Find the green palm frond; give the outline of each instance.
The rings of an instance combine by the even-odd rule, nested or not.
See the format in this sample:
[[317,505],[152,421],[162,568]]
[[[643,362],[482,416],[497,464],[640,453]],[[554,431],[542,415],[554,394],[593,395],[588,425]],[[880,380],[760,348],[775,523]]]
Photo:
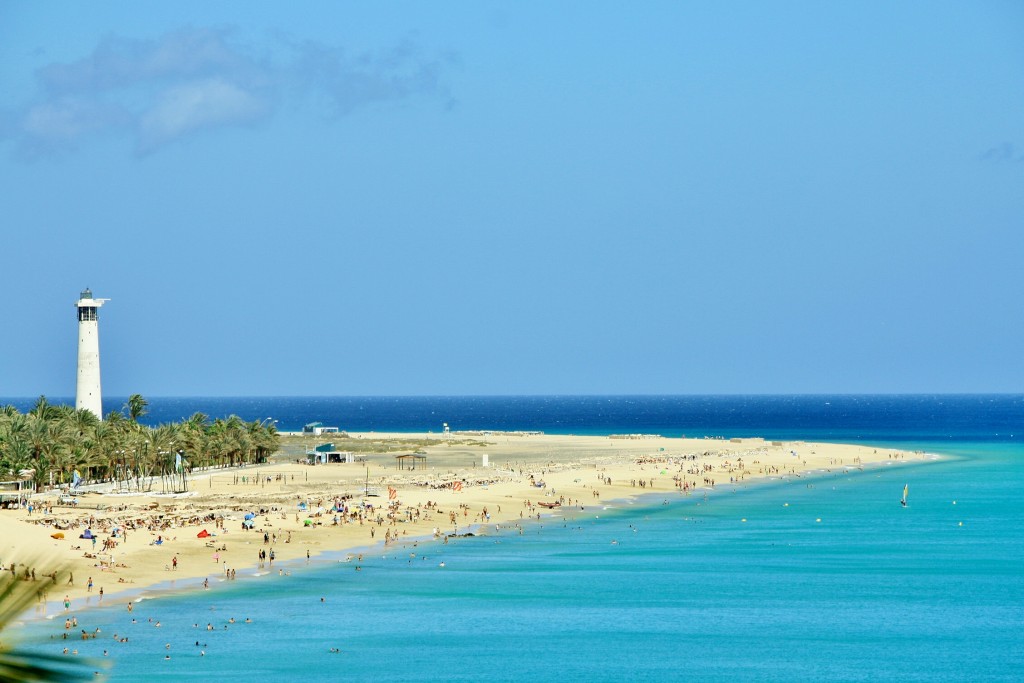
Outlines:
[[64,682],[68,683],[96,679],[89,670],[90,665],[96,664],[95,660],[76,658],[72,660],[66,657],[30,651],[6,642],[7,629],[28,610],[37,598],[37,582],[18,580],[12,573],[4,572],[0,577],[0,636],[3,640],[0,650],[0,683],[45,683]]

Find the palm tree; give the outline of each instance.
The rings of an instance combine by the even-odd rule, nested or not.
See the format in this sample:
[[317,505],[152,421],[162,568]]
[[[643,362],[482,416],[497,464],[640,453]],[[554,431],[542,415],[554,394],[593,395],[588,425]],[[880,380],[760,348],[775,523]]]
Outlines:
[[208,465],[207,443],[209,439],[209,418],[205,414],[197,412],[182,424],[179,433],[181,448],[188,458],[189,467],[200,467]]
[[255,421],[246,424],[251,445],[254,450],[254,454],[253,463],[260,463],[266,462],[267,457],[278,450],[280,446],[280,439],[273,421],[264,427],[261,421]]
[[28,442],[23,439],[13,439],[7,441],[4,446],[4,452],[2,462],[2,466],[5,476],[16,477],[21,478],[19,472],[33,470],[32,452]]
[[125,472],[125,450],[127,445],[128,421],[121,412],[111,411],[103,422],[97,425],[95,433],[98,465],[103,472],[103,478],[110,481],[121,482]]
[[145,435],[152,471],[159,471],[165,493],[168,487],[168,477],[173,482],[174,477],[177,451],[177,426],[172,424],[161,424],[157,428],[148,430]]
[[9,415],[6,409],[0,417],[0,474],[15,475],[19,470],[32,468],[32,452],[28,442],[28,416],[15,412]]
[[220,418],[216,418],[210,426],[208,432],[208,438],[206,442],[207,454],[211,465],[214,458],[218,461],[218,465],[223,466],[223,460],[227,453],[231,451],[230,436],[225,421]]
[[26,440],[30,448],[32,464],[34,471],[33,482],[37,491],[47,481],[48,473],[48,463],[44,461],[44,451],[48,448],[50,436],[47,423],[34,412],[29,412],[26,433]]
[[147,430],[133,423],[128,423],[132,426],[126,435],[124,458],[127,464],[126,469],[134,478],[136,490],[141,492],[143,479],[151,472],[152,459],[149,450],[150,443],[147,437]]
[[55,470],[58,474],[58,479],[61,484],[66,480],[70,481],[70,477],[73,467],[70,457],[71,446],[73,439],[69,425],[58,413],[54,418],[46,421],[44,427],[45,440],[42,447],[40,461],[46,464],[46,475]]
[[41,419],[51,419],[54,415],[55,412],[59,407],[50,404],[44,395],[41,395],[37,400],[33,408],[29,413]]
[[246,461],[251,447],[251,440],[244,421],[236,415],[232,415],[228,418],[227,425],[232,440],[231,461],[231,465]]
[[101,423],[100,419],[88,409],[76,409],[67,417],[73,429],[79,437],[86,437],[95,432],[96,429]]
[[138,423],[139,418],[143,417],[147,413],[146,409],[149,404],[140,394],[131,394],[125,406],[127,408],[129,420],[133,423]]

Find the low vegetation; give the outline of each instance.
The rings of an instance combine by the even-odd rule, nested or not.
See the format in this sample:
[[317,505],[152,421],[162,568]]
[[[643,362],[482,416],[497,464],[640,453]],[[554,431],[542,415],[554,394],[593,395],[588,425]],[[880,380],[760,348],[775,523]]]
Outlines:
[[306,435],[282,436],[281,445],[288,450],[327,443],[332,443],[337,450],[361,454],[380,454],[417,451],[428,447],[447,446],[488,446],[486,442],[480,440],[464,439],[455,439],[447,440],[430,438],[402,437],[353,437],[343,432],[319,436],[312,440]]

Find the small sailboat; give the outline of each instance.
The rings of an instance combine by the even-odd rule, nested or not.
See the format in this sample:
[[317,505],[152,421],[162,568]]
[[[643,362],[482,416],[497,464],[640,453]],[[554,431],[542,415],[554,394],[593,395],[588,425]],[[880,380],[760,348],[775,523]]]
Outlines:
[[901,501],[901,506],[905,507],[907,506],[907,502],[909,485],[905,484]]

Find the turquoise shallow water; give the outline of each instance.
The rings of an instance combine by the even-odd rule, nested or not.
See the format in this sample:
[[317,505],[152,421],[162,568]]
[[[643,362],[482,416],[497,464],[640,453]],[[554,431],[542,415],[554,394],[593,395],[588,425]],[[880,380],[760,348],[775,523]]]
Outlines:
[[[900,443],[953,456],[926,465],[895,465],[777,481],[736,490],[721,486],[708,497],[653,496],[640,503],[595,507],[491,535],[368,553],[358,573],[353,563],[329,561],[291,566],[289,576],[272,575],[225,584],[207,592],[197,588],[140,602],[131,619],[123,607],[88,610],[78,615],[82,627],[103,629],[101,639],[73,643],[84,655],[107,656],[109,681],[186,680],[248,681],[253,678],[313,681],[366,679],[393,680],[509,681],[548,676],[564,680],[847,681],[1018,681],[1024,679],[1024,508],[1024,444]],[[63,619],[26,624],[21,633],[47,652],[60,652]],[[904,510],[898,503],[904,483],[910,483],[910,505]],[[113,633],[129,636],[129,644],[114,642]]]

